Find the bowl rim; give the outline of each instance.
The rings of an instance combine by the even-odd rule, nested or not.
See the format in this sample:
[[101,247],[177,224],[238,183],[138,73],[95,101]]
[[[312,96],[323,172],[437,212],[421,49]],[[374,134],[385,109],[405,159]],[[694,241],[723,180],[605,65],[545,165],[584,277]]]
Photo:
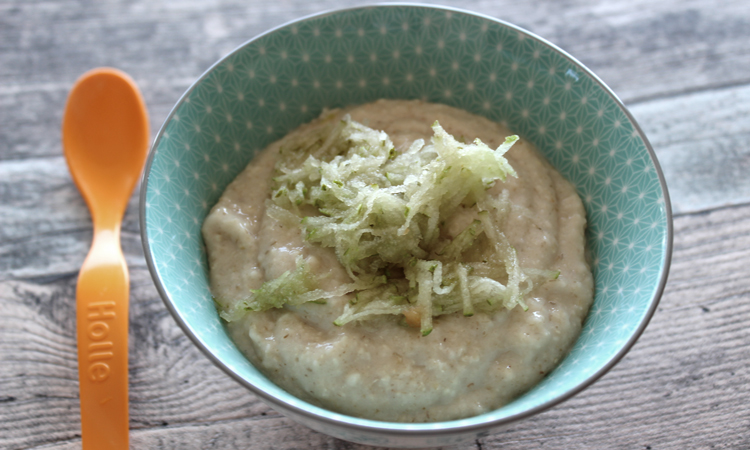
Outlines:
[[[303,16],[278,25],[247,40],[215,62],[202,73],[179,98],[166,117],[153,142],[142,174],[139,201],[139,220],[141,239],[147,266],[158,292],[169,312],[187,336],[203,353],[212,362],[240,384],[268,403],[298,415],[336,427],[342,426],[365,433],[378,433],[387,432],[394,437],[435,437],[482,431],[511,423],[534,415],[556,406],[583,391],[614,367],[630,350],[646,328],[657,308],[666,285],[671,264],[673,245],[673,221],[671,203],[665,178],[653,148],[636,119],[615,92],[591,70],[563,49],[530,31],[508,22],[485,14],[459,8],[426,3],[394,2],[384,2],[328,10]],[[416,423],[390,422],[364,419],[335,412],[315,405],[284,391],[298,402],[293,403],[268,393],[241,377],[216,357],[191,330],[187,323],[177,312],[156,270],[148,240],[148,231],[146,221],[146,198],[149,176],[156,152],[167,126],[185,100],[200,83],[204,81],[215,68],[250,44],[285,27],[303,22],[349,11],[384,8],[389,7],[409,7],[468,15],[490,21],[520,33],[546,46],[566,59],[589,77],[608,94],[630,121],[645,145],[656,172],[663,195],[666,225],[665,246],[658,284],[650,300],[650,304],[638,326],[616,354],[604,363],[600,368],[574,387],[532,408],[500,418],[490,418],[467,424],[472,419],[490,415],[493,411],[464,419],[435,422]],[[299,407],[297,403],[304,403],[308,408]],[[325,415],[313,410],[325,411]]]

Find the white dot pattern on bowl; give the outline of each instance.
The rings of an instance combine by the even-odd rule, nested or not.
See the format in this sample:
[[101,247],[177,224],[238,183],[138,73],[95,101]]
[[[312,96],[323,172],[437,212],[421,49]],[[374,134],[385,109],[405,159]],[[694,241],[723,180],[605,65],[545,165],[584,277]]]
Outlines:
[[504,124],[532,142],[575,185],[587,209],[589,227],[587,235],[596,282],[596,299],[581,335],[570,355],[537,387],[517,401],[491,414],[498,419],[550,401],[599,371],[618,354],[648,313],[663,276],[668,248],[668,213],[657,169],[638,130],[618,102],[580,67],[539,39],[494,20],[463,13],[416,6],[392,6],[355,9],[314,17],[286,26],[253,40],[222,60],[188,92],[163,129],[152,157],[146,188],[146,234],[157,277],[184,326],[223,363],[245,379],[275,390],[231,344],[221,326],[209,294],[200,228],[203,218],[226,186],[248,162],[254,154],[295,127],[316,117],[323,109],[389,98],[423,99],[459,107]]

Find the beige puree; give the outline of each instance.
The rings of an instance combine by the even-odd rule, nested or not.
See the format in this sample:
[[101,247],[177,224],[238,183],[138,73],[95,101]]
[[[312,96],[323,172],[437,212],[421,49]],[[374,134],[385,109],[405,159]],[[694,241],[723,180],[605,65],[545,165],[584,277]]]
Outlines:
[[[519,176],[497,184],[489,191],[493,196],[508,190],[511,206],[504,233],[516,250],[522,267],[561,271],[558,279],[536,288],[527,296],[528,311],[519,307],[465,317],[460,313],[436,317],[432,333],[425,337],[393,315],[338,327],[332,323],[341,313],[348,297],[330,298],[326,305],[310,304],[247,314],[244,318],[227,324],[233,339],[250,360],[275,383],[300,398],[341,413],[378,420],[409,422],[441,421],[477,415],[505,405],[537,383],[564,357],[579,333],[593,297],[592,275],[584,255],[585,210],[573,187],[537,153],[531,144],[522,139],[505,155]],[[296,257],[301,254],[315,273],[320,273],[324,289],[351,281],[331,250],[304,242],[299,228],[285,226],[265,215],[264,201],[270,196],[269,185],[280,143],[276,142],[260,155],[230,184],[207,218],[202,229],[208,253],[212,294],[220,299],[242,299],[261,284],[295,268]],[[499,124],[452,107],[415,101],[380,101],[339,112],[372,128],[387,132],[398,150],[420,137],[429,143],[435,119],[452,135],[469,141],[477,137],[494,149],[511,133]],[[314,123],[295,131],[302,132]]]

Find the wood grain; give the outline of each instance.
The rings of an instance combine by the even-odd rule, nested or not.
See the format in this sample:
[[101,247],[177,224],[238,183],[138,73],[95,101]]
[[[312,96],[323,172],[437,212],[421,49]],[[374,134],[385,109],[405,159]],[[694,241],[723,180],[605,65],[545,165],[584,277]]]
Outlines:
[[[67,90],[79,75],[93,67],[113,64],[131,74],[138,81],[151,112],[151,126],[157,130],[183,90],[215,61],[255,35],[295,18],[329,9],[366,4],[367,0],[265,1],[260,0],[200,2],[167,1],[102,1],[85,7],[73,0],[0,2],[0,42],[3,48],[0,70],[0,116],[4,118],[1,159],[59,155],[59,135],[51,131],[59,126]],[[472,0],[460,3],[436,2],[473,10],[517,24],[553,42],[581,60],[611,86],[627,104],[715,88],[744,85],[750,81],[750,4],[743,0],[725,0],[708,3],[700,0],[651,2],[647,0],[603,2],[577,0],[528,2]]]
[[[750,177],[750,3],[743,0],[702,1],[584,0],[513,2],[502,0],[469,0],[461,3],[439,2],[488,14],[527,28],[569,51],[606,81],[629,106],[650,139],[664,169],[676,213],[673,263],[667,288],[656,315],[634,348],[615,368],[582,393],[544,413],[512,425],[461,449],[750,449],[750,372],[747,345],[750,340]],[[92,239],[89,215],[68,174],[61,154],[59,128],[67,90],[78,76],[94,66],[114,65],[132,74],[145,94],[153,135],[183,91],[216,60],[256,34],[295,18],[332,8],[360,5],[365,1],[325,0],[214,0],[126,0],[86,1],[0,0],[0,449],[72,449],[81,448],[74,328],[74,298],[77,273]],[[130,391],[132,448],[143,449],[367,449],[319,434],[280,416],[217,368],[191,344],[165,309],[146,270],[138,227],[137,196],[132,196],[123,227],[123,244],[131,273]]]
[[750,85],[710,90],[636,104],[631,110],[651,142],[664,172],[670,192],[674,213],[699,211],[727,205],[750,202],[750,136],[750,101]]
[[[646,448],[674,449],[693,448],[747,448],[750,444],[750,409],[746,406],[750,379],[745,344],[750,338],[747,320],[750,308],[746,269],[750,260],[750,205],[679,216],[675,221],[676,235],[674,261],[668,286],[657,313],[643,336],[619,365],[583,393],[549,411],[516,424],[479,442],[481,448]],[[190,343],[162,306],[146,270],[132,267],[131,346],[131,427],[135,448],[271,448],[359,448],[310,431],[275,413],[215,367]],[[73,276],[46,283],[7,281],[0,284],[0,297],[10,314],[0,316],[4,339],[0,343],[0,380],[3,392],[0,413],[0,447],[5,448],[31,448],[54,443],[65,449],[79,438],[73,313],[74,283]]]
[[[703,92],[642,103],[633,107],[632,111],[652,143],[664,171],[675,213],[682,214],[750,202],[750,121],[735,119],[750,116],[750,85]],[[0,161],[0,194],[5,200],[0,206],[0,279],[29,279],[67,274],[77,271],[88,249],[91,233],[88,212],[70,177],[62,156]],[[129,264],[145,267],[138,231],[137,196],[132,196],[123,226],[123,245]]]

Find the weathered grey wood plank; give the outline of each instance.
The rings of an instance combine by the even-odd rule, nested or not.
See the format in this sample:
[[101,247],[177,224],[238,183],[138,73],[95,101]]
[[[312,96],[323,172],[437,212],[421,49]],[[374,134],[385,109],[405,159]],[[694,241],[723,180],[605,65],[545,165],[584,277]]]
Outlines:
[[[284,22],[324,10],[366,4],[366,0],[334,0],[266,2],[230,0],[211,2],[151,1],[142,0],[87,3],[65,0],[56,2],[42,1],[0,3],[0,116],[6,126],[0,137],[0,159],[59,154],[59,137],[49,131],[59,126],[67,89],[80,74],[94,66],[114,65],[130,73],[140,84],[152,115],[152,127],[159,128],[171,107],[187,86],[216,60],[254,36]],[[744,0],[651,2],[646,0],[626,2],[563,1],[521,2],[474,0],[457,5],[523,26],[564,48],[601,76],[627,103],[725,86],[748,84],[750,77],[750,5]]]
[[[745,344],[750,340],[750,288],[746,281],[750,255],[750,205],[744,205],[677,217],[674,261],[668,286],[658,312],[633,350],[611,371],[586,391],[545,413],[517,423],[479,442],[482,448],[524,449],[551,448],[615,449],[651,447],[655,449],[713,448],[747,448],[750,444],[750,410],[747,406],[750,375]],[[276,414],[213,366],[187,339],[163,307],[144,267],[132,267],[131,346],[131,427],[135,448],[254,448],[360,448],[308,430]],[[55,444],[52,448],[75,448],[78,432],[73,312],[74,280],[72,276],[44,284],[8,280],[0,282],[0,298],[10,314],[0,315],[4,339],[0,339],[0,361],[14,361],[0,364],[0,448],[22,448]]]
[[[0,279],[46,277],[77,272],[88,250],[92,235],[90,217],[85,203],[73,183],[62,155],[58,157],[0,161],[0,219]],[[122,230],[123,248],[129,263],[144,266],[142,246],[139,237],[137,195],[132,195],[125,215]]]
[[[187,449],[218,450],[251,448],[258,450],[290,450],[307,449],[348,450],[364,450],[374,448],[342,441],[315,432],[293,423],[282,417],[272,417],[245,419],[207,424],[188,424],[176,427],[169,426],[155,429],[131,431],[131,448],[157,450]],[[72,441],[53,444],[33,448],[56,450],[69,450],[80,449],[80,438]],[[479,447],[471,445],[451,447],[451,450],[473,450]]]
[[653,320],[631,352],[608,374],[581,395],[540,416],[556,427],[553,433],[534,420],[522,422],[513,433],[495,435],[487,440],[488,444],[504,448],[581,448],[604,449],[639,448],[668,449],[705,448],[749,448],[750,410],[746,405],[750,373],[747,364],[748,321],[750,290],[746,281],[748,271],[744,269],[750,254],[750,208],[744,206],[679,217],[675,224],[676,236],[674,262],[665,295]]
[[[10,314],[0,315],[0,325],[4,338],[0,340],[0,390],[4,399],[0,414],[0,449],[12,444],[19,448],[72,439],[79,433],[77,366],[75,350],[75,275],[44,284],[12,281],[0,283],[0,298]],[[209,362],[188,340],[167,312],[158,296],[148,273],[144,268],[131,267],[130,343],[129,347],[130,367],[131,427],[135,429],[162,427],[172,423],[196,423],[231,420],[268,414],[268,408]]]
[[[636,346],[616,368],[578,396],[538,416],[520,422],[464,448],[542,449],[619,449],[750,448],[750,369],[748,363],[750,288],[747,280],[750,252],[750,124],[750,3],[744,0],[614,1],[575,0],[528,2],[473,0],[459,4],[441,1],[516,23],[560,45],[601,76],[630,106],[659,154],[677,211],[674,264],[659,311]],[[187,86],[214,61],[255,35],[289,20],[326,9],[364,4],[366,0],[265,1],[257,0],[107,0],[95,3],[75,0],[0,1],[0,448],[80,448],[73,303],[77,271],[88,249],[91,233],[88,211],[70,179],[61,156],[59,128],[68,88],[81,73],[97,65],[115,65],[136,77],[149,107],[153,135]],[[132,448],[365,449],[312,431],[277,414],[211,364],[187,339],[163,306],[147,272],[138,234],[137,197],[132,197],[123,228],[123,242],[132,277],[130,351]]]
[[670,193],[674,212],[678,214],[750,201],[750,119],[750,85],[707,91],[641,103],[634,106],[631,110],[651,142],[664,172]]
[[[665,174],[670,191],[674,210],[677,214],[693,212],[726,205],[750,203],[750,121],[741,118],[750,116],[750,85],[644,102],[631,109],[652,142]],[[0,195],[4,200],[0,205],[0,279],[54,276],[77,271],[91,239],[89,217],[85,204],[73,185],[62,156],[0,161]],[[123,243],[128,262],[142,266],[142,250],[138,234],[138,215],[137,196],[132,196],[123,226]]]

